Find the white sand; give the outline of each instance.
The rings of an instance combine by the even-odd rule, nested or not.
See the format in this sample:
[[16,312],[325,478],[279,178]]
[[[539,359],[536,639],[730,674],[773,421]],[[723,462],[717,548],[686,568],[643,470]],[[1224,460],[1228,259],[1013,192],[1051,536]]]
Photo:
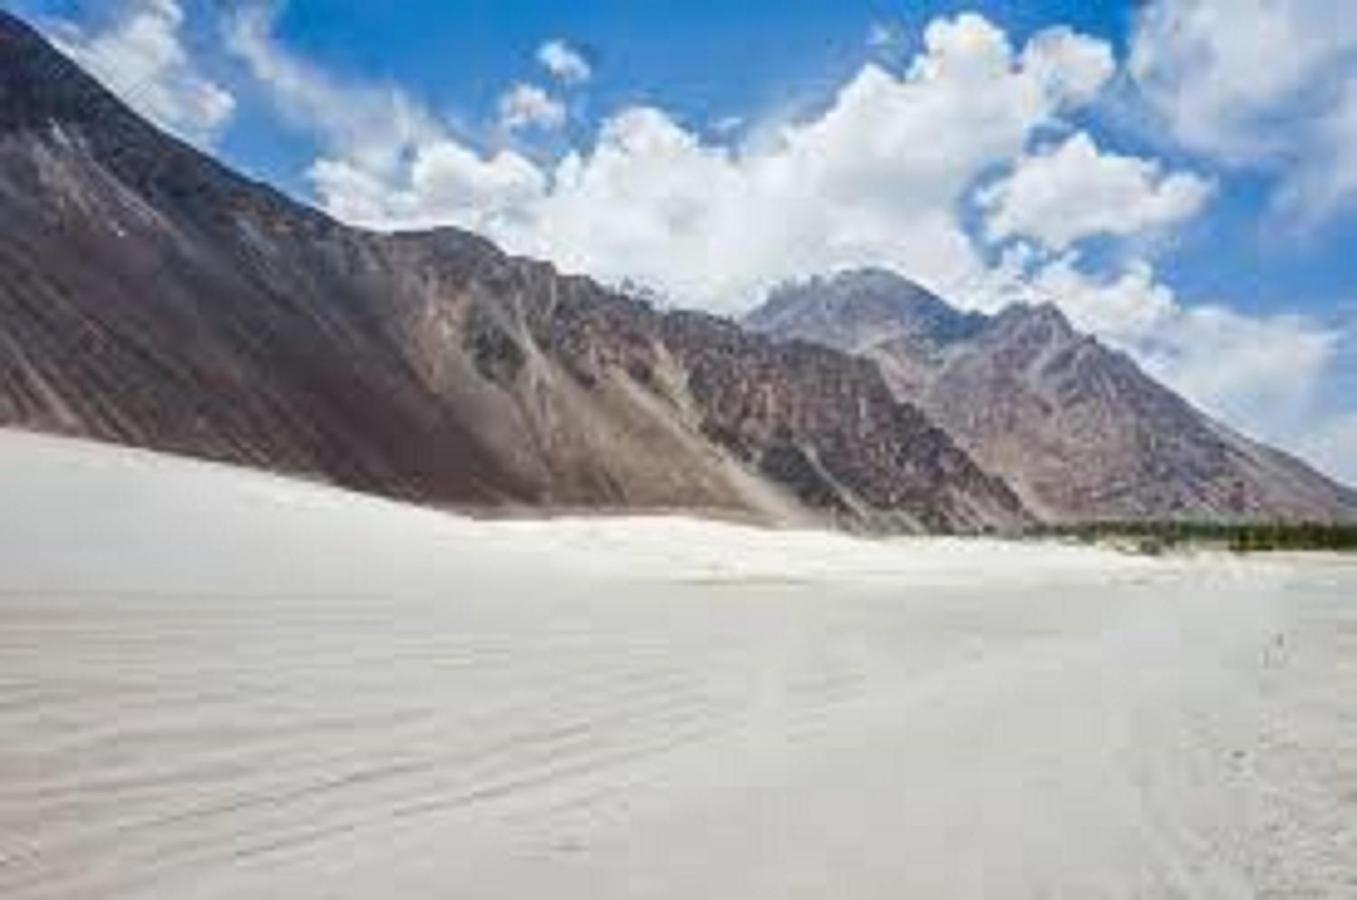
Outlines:
[[1080,549],[965,541],[870,542],[817,533],[776,533],[675,519],[478,523],[253,474],[126,451],[9,434],[0,443],[0,897],[416,898],[1357,897],[1357,565],[1339,560],[1145,560]]

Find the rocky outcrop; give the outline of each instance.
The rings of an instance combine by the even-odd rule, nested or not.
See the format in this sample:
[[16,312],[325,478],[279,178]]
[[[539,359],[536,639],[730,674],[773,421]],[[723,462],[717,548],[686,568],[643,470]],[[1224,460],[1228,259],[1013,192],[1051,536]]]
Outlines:
[[782,289],[746,321],[753,327],[784,339],[817,340],[876,361],[899,399],[917,404],[979,462],[1014,487],[1029,508],[1050,521],[1189,519],[1234,521],[1281,520],[1347,521],[1357,518],[1357,493],[1328,479],[1295,458],[1245,438],[1206,415],[1145,374],[1129,357],[1074,329],[1055,306],[1014,306],[993,317],[957,311],[909,281],[883,271],[849,273]]
[[348,228],[234,172],[148,125],[19,22],[0,12],[0,424],[73,434],[302,474],[362,490],[435,504],[699,509],[743,513],[778,521],[830,519],[844,524],[956,530],[1017,527],[1031,519],[1006,484],[986,474],[918,409],[893,395],[874,366],[840,352],[748,335],[727,320],[663,312],[581,277],[562,275],[546,264],[508,256],[483,239],[453,229],[389,236]]
[[776,343],[697,313],[677,313],[665,318],[665,343],[689,372],[688,388],[702,414],[703,431],[743,459],[756,459],[763,472],[785,472],[799,496],[837,495],[836,502],[872,515],[906,510],[931,530],[983,528],[987,523],[1013,521],[1022,508],[1003,482],[986,474],[916,407],[893,397],[875,365],[806,342]]

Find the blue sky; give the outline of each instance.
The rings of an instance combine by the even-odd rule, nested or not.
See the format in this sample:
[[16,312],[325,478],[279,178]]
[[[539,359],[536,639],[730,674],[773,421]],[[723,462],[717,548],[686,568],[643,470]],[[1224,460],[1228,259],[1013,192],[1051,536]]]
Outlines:
[[1357,20],[1343,0],[1022,0],[955,2],[583,0],[579,2],[300,0],[0,0],[36,22],[76,58],[158,123],[260,177],[353,223],[391,229],[449,223],[480,230],[507,246],[610,281],[642,284],[677,303],[737,314],[773,283],[847,265],[894,267],[965,305],[989,309],[1013,299],[1049,300],[1212,412],[1357,481],[1357,261],[1349,249],[1357,240]]

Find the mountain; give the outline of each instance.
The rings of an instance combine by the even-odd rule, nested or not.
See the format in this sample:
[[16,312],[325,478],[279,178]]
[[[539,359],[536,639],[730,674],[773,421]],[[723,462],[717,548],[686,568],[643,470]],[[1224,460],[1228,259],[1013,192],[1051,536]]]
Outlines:
[[801,284],[786,285],[771,292],[765,303],[748,314],[743,323],[752,330],[785,340],[793,338],[820,344],[870,358],[877,362],[898,396],[920,397],[949,351],[979,334],[989,321],[983,314],[959,311],[934,294],[894,273],[878,269],[863,269],[828,277],[818,277]]
[[876,361],[898,398],[918,405],[990,471],[1006,479],[1032,511],[1048,521],[1129,520],[1357,520],[1357,492],[1338,484],[1293,457],[1249,439],[1223,426],[1144,373],[1129,357],[1074,329],[1055,306],[1013,306],[994,316],[959,311],[907,279],[879,270],[865,269],[779,288],[745,320],[750,328],[784,340],[816,341]]
[[231,170],[146,123],[18,20],[0,12],[0,425],[88,437],[295,473],[374,493],[432,504],[678,508],[730,511],[778,521],[822,520],[909,529],[964,530],[1019,527],[1032,519],[1012,491],[978,465],[915,406],[894,396],[874,364],[842,352],[745,333],[728,321],[691,313],[666,313],[543,263],[511,257],[480,237],[452,229],[390,235],[349,228]]

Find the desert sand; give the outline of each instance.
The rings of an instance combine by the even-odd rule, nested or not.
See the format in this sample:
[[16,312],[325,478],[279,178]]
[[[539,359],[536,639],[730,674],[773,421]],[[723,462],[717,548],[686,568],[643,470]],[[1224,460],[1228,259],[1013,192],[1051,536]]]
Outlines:
[[780,532],[669,517],[480,522],[240,470],[89,444],[7,433],[0,438],[0,890],[4,898],[458,898],[1357,897],[1357,564],[1334,557],[1131,557],[1099,549],[958,539],[868,540],[811,531]]

